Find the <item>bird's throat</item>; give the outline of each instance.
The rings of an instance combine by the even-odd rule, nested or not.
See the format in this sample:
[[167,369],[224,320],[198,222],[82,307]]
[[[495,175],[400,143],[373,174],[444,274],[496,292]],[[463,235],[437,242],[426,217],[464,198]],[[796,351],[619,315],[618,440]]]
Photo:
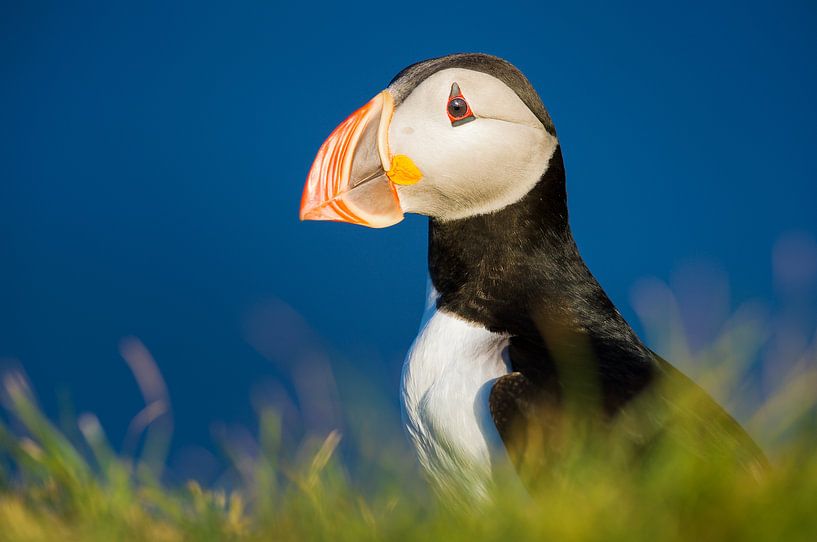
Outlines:
[[443,222],[431,218],[429,229],[429,269],[432,282],[439,295],[438,306],[495,331],[514,334],[524,334],[530,325],[521,315],[536,298],[558,296],[574,279],[591,277],[578,253],[568,223],[564,170],[561,151],[557,146],[541,179],[527,195],[515,203],[492,213]]

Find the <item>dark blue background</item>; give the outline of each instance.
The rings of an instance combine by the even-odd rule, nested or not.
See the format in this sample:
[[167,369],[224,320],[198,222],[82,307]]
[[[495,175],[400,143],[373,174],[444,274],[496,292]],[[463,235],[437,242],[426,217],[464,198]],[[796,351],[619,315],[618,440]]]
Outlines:
[[484,51],[507,58],[526,73],[551,111],[564,149],[573,229],[586,261],[629,320],[636,320],[629,298],[632,285],[644,275],[668,280],[685,261],[716,261],[730,279],[733,304],[751,298],[774,301],[771,251],[786,232],[817,233],[817,8],[812,1],[783,2],[598,3],[393,2],[276,5],[272,2],[141,2],[128,5],[24,2],[4,3],[0,21],[0,357],[20,360],[49,413],[58,412],[57,390],[68,390],[77,409],[97,412],[116,443],[143,401],[117,346],[122,336],[138,336],[153,353],[167,381],[176,416],[175,446],[209,445],[212,421],[253,425],[252,390],[264,381],[287,381],[293,368],[280,360],[297,354],[283,347],[269,356],[250,345],[254,315],[272,312],[274,323],[301,316],[313,335],[298,325],[279,334],[268,329],[267,341],[320,341],[320,349],[372,376],[376,388],[396,401],[399,366],[419,323],[425,287],[426,222],[416,216],[387,231],[324,223],[298,223],[297,213],[303,181],[317,147],[336,124],[377,92],[406,64],[458,51]]

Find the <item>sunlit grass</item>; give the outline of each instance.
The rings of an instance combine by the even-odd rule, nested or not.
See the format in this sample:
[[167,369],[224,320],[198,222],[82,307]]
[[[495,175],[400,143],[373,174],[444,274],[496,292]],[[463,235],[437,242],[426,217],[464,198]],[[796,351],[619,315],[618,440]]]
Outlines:
[[385,408],[357,374],[343,401],[357,423],[307,436],[293,446],[287,439],[280,411],[259,408],[258,432],[250,450],[223,439],[220,444],[231,474],[225,483],[206,488],[193,481],[179,484],[168,480],[162,471],[171,426],[158,423],[170,402],[147,351],[137,342],[125,342],[122,348],[148,404],[135,419],[132,442],[116,453],[95,415],[83,414],[75,421],[76,433],[59,429],[43,415],[25,378],[15,371],[4,375],[2,385],[5,413],[0,424],[0,541],[115,540],[175,541],[180,540],[533,540],[666,541],[732,540],[817,541],[817,361],[812,344],[775,379],[775,391],[747,393],[746,374],[769,340],[771,323],[750,308],[740,307],[710,344],[691,348],[684,340],[673,299],[656,294],[654,283],[634,297],[638,314],[654,317],[644,326],[670,359],[685,368],[706,368],[693,376],[717,398],[729,405],[763,447],[772,467],[762,474],[744,469],[733,455],[701,458],[684,452],[675,439],[659,436],[652,442],[649,457],[623,443],[627,423],[600,438],[576,425],[536,489],[528,492],[501,477],[489,501],[454,506],[430,492],[414,462],[393,448],[396,416],[382,416]]
[[[806,414],[787,421],[789,437],[772,451],[773,468],[759,479],[728,461],[699,461],[664,445],[646,467],[633,467],[635,460],[609,439],[603,445],[578,437],[576,445],[563,452],[542,486],[529,496],[510,484],[495,488],[491,502],[451,508],[430,495],[417,482],[413,464],[396,470],[386,459],[365,464],[368,479],[382,482],[360,486],[335,453],[342,437],[337,431],[305,443],[297,454],[286,457],[281,444],[280,421],[273,411],[262,413],[258,440],[261,452],[252,457],[229,453],[242,480],[229,490],[203,488],[193,481],[179,488],[160,484],[156,475],[144,461],[114,454],[96,418],[86,414],[77,421],[83,441],[73,444],[40,413],[23,379],[8,374],[3,384],[9,412],[19,425],[18,432],[0,425],[0,441],[4,458],[4,480],[0,498],[0,540],[367,540],[371,539],[464,540],[484,539],[507,540],[814,540],[817,530],[817,460],[813,425]],[[784,411],[791,400],[802,401],[815,388],[801,376],[781,395],[773,397],[759,412],[762,419],[772,411]],[[792,410],[804,413],[802,403]]]
[[[281,459],[278,419],[271,413],[263,415],[261,435],[262,452],[251,464],[240,467],[247,474],[240,486],[229,491],[203,488],[193,481],[179,488],[164,487],[136,462],[114,455],[95,417],[85,417],[80,424],[88,457],[43,417],[20,382],[7,378],[5,385],[12,413],[22,422],[27,436],[13,435],[6,426],[1,429],[0,438],[6,459],[5,485],[0,496],[0,540],[367,540],[371,539],[464,540],[484,539],[507,540],[813,540],[817,530],[817,464],[812,427],[805,424],[775,455],[775,467],[760,480],[726,462],[695,461],[666,447],[647,469],[624,467],[632,462],[606,447],[577,447],[555,466],[546,485],[530,496],[509,487],[497,487],[490,502],[452,509],[409,484],[395,484],[393,473],[383,472],[382,485],[364,490],[356,485],[335,454],[341,436],[335,432],[308,445],[311,451],[297,464]],[[368,467],[375,471],[384,467],[374,463]]]

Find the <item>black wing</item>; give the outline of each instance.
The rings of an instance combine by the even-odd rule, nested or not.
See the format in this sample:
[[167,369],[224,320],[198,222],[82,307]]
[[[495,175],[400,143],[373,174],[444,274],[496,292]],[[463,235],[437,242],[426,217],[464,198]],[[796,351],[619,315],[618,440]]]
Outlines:
[[569,356],[564,363],[557,363],[551,349],[535,340],[512,339],[509,354],[513,372],[496,380],[489,397],[489,408],[496,426],[514,464],[530,485],[542,479],[551,463],[572,450],[570,440],[583,433],[576,426],[599,429],[598,433],[615,438],[625,438],[639,457],[646,453],[659,441],[670,439],[672,445],[701,459],[730,457],[747,470],[758,473],[766,469],[768,465],[763,453],[740,425],[702,389],[661,357],[645,349],[649,357],[622,359],[623,352],[608,351],[609,359],[599,359],[592,347],[592,339],[568,341],[575,346],[562,349]]

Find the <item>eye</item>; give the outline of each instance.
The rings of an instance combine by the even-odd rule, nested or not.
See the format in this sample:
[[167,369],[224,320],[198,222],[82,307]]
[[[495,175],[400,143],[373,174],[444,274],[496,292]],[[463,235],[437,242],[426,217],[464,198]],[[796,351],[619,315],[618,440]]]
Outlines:
[[460,119],[467,115],[468,111],[468,105],[463,98],[454,98],[449,101],[448,106],[448,111],[449,115],[452,119]]
[[470,122],[476,118],[471,110],[460,89],[456,82],[452,84],[447,106],[447,112],[449,119],[454,127]]

